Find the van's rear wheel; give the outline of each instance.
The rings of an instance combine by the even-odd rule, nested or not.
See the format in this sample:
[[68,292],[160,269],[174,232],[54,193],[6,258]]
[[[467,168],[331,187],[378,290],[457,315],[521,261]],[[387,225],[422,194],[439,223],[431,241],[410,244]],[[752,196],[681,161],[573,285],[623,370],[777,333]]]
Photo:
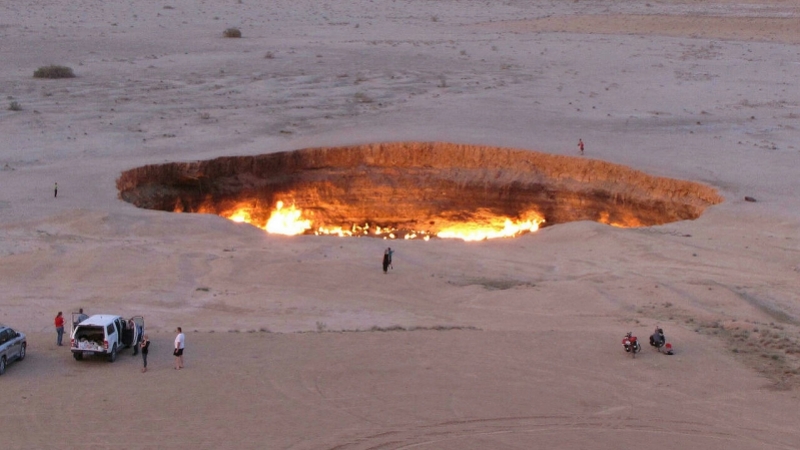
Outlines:
[[108,361],[111,363],[115,362],[115,361],[117,357],[117,348],[116,343],[112,348],[111,354],[108,357]]
[[18,358],[20,361],[24,359],[26,355],[26,343],[23,343],[21,346],[20,352]]
[[83,355],[82,352],[73,352],[73,358],[78,361],[82,360],[83,359]]
[[6,367],[6,357],[4,356],[2,357],[0,357],[0,375],[3,375],[5,371]]

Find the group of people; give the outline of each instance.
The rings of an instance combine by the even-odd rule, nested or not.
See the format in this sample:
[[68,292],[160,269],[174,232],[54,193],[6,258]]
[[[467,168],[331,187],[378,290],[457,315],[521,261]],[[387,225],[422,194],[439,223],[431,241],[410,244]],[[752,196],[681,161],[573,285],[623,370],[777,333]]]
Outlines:
[[[62,346],[64,330],[65,320],[62,311],[59,311],[56,316],[54,322],[57,334],[57,345]],[[77,325],[84,320],[85,320],[89,317],[84,313],[82,308],[80,308],[79,313],[73,317],[72,329],[73,327],[73,331]]]
[[[174,368],[178,370],[183,368],[183,355],[185,344],[185,337],[181,327],[177,327],[176,331],[177,333],[174,343],[173,355],[175,358],[175,363]],[[137,346],[141,351],[143,363],[142,373],[147,372],[147,358],[149,351],[150,342],[147,334],[143,334],[141,342],[140,341]]]
[[666,341],[666,338],[663,329],[657,325],[654,332],[650,337],[650,345],[656,348],[659,352],[669,355],[673,355],[672,345]]
[[[140,349],[143,362],[142,373],[147,372],[147,359],[149,351],[150,343],[148,335],[142,333],[142,327],[138,325],[131,319],[127,325],[132,330],[136,330],[137,342],[133,342],[134,351],[134,355],[138,354]],[[185,345],[185,336],[180,326],[176,330],[177,334],[174,343],[173,355],[175,358],[175,364],[174,368],[177,370],[182,369],[184,365],[183,356]],[[57,346],[63,346],[63,339],[65,320],[63,316],[63,312],[59,311],[54,319],[54,323],[57,334]],[[82,308],[80,308],[78,314],[73,317],[73,329],[80,323],[89,317],[84,313]]]

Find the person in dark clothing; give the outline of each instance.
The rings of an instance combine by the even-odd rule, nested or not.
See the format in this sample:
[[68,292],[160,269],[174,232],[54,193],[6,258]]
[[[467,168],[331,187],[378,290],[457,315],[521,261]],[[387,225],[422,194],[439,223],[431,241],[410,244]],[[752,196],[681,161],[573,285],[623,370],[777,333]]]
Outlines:
[[58,189],[58,185],[56,181],[54,189],[54,198],[57,198]]
[[144,335],[140,345],[143,362],[143,366],[142,371],[143,373],[147,371],[147,359],[149,348],[150,342],[148,336]]
[[382,265],[383,269],[383,272],[386,274],[391,263],[391,255],[389,251],[389,249],[388,249],[384,252]]
[[657,326],[654,332],[650,337],[650,345],[655,347],[660,350],[664,345],[666,343],[666,339],[664,334],[663,329]]

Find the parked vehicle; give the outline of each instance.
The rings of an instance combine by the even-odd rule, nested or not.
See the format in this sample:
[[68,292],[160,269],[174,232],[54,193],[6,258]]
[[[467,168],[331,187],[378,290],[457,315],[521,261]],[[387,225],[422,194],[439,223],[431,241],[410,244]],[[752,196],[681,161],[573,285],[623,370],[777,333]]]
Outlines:
[[622,343],[626,352],[631,353],[634,359],[636,354],[641,351],[641,347],[638,341],[637,337],[632,335],[632,332],[628,332],[623,339]]
[[118,352],[125,348],[133,347],[135,355],[138,350],[136,346],[144,333],[144,320],[142,316],[136,316],[127,320],[120,316],[100,314],[92,316],[80,322],[74,329],[71,336],[71,349],[74,359],[82,360],[84,356],[105,356],[109,362],[115,362]]
[[23,360],[26,355],[27,344],[25,335],[6,326],[0,325],[0,375],[4,374],[8,363],[17,360]]

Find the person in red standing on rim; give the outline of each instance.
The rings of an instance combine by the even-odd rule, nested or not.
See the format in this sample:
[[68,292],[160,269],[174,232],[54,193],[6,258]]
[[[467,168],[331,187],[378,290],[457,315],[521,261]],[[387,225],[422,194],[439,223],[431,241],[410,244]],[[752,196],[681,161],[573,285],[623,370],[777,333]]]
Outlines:
[[56,316],[54,322],[55,327],[57,332],[57,345],[62,347],[62,340],[64,332],[64,324],[65,322],[61,311],[59,311]]
[[584,155],[584,144],[582,140],[583,139],[579,139],[578,146],[578,150],[579,148],[580,155]]

